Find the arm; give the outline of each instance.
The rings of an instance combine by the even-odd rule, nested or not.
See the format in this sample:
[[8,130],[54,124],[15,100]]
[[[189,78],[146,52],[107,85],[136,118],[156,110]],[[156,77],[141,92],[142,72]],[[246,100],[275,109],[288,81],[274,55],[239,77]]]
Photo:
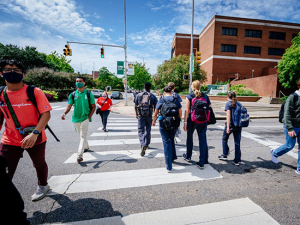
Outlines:
[[157,117],[158,115],[159,110],[157,109],[155,109],[155,110],[152,121],[152,125],[155,126]]
[[227,128],[226,133],[229,134],[230,132],[230,126],[231,114],[231,110],[226,110],[226,118]]
[[293,138],[296,135],[294,131],[291,119],[292,119],[292,114],[294,103],[294,96],[292,95],[290,95],[286,101],[284,108],[284,120],[283,120],[285,124],[286,128],[288,131],[288,135]]
[[182,109],[180,107],[179,112],[179,117],[181,120],[182,116]]
[[[21,147],[25,149],[32,148],[34,145],[39,135],[32,133],[28,135],[21,141],[22,145]],[[38,123],[35,129],[41,133],[41,132],[47,124],[51,117],[50,112],[51,111],[47,111],[47,112],[42,113]]]
[[136,119],[138,119],[138,115],[137,106],[136,104],[135,107]]
[[91,104],[91,108],[92,106],[90,114],[88,118],[88,119],[92,119],[91,118],[95,111],[96,107],[96,105],[95,104]]
[[186,130],[187,132],[187,121],[190,110],[190,102],[188,98],[186,98],[186,107],[184,117],[184,128],[183,126],[185,132]]
[[63,114],[61,115],[61,119],[64,120],[65,120],[65,117],[67,114],[71,109],[72,105],[70,104],[69,103],[65,110]]

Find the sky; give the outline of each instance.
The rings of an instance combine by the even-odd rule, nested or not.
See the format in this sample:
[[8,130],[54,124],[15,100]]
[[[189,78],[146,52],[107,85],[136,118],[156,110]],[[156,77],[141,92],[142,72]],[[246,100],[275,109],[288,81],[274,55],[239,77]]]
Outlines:
[[[16,45],[20,47],[33,46],[40,52],[48,54],[55,51],[62,54],[65,44],[69,41],[124,46],[124,0],[0,0],[0,43]],[[127,61],[144,63],[151,74],[155,74],[158,66],[171,57],[171,44],[175,33],[191,33],[191,23],[192,0],[126,0],[127,48]],[[272,20],[285,22],[300,23],[300,0],[225,0],[195,0],[194,25],[194,33],[198,35],[211,19],[216,15],[231,16],[247,18]],[[124,61],[125,55],[123,48],[105,47],[105,59],[100,58],[100,46],[70,44],[73,56],[66,58],[71,59],[71,66],[78,72],[91,74],[93,69],[98,70],[104,66],[116,75],[117,69],[117,61]]]

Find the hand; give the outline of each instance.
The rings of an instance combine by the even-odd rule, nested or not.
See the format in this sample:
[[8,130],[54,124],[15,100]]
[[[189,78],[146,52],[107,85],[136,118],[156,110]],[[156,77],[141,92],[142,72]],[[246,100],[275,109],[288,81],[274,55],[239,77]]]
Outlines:
[[187,122],[186,124],[185,122],[183,127],[184,131],[188,132],[187,131]]
[[157,121],[152,121],[152,126],[155,126],[156,122]]
[[20,142],[22,143],[21,147],[24,149],[32,148],[34,145],[38,137],[38,135],[33,133],[32,133],[28,135]]
[[230,128],[228,126],[226,132],[228,135],[230,132]]
[[136,119],[138,119],[138,114],[136,114]]
[[287,133],[289,134],[288,135],[292,138],[294,138],[296,135],[295,131],[291,131]]
[[63,114],[61,116],[62,121],[63,120],[65,120],[65,116],[67,115]]

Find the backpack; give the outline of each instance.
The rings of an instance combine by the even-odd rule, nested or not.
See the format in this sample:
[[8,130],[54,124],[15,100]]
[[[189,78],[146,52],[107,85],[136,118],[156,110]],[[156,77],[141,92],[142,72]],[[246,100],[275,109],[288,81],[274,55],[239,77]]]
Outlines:
[[[92,108],[90,101],[90,93],[91,93],[88,89],[87,92],[87,96],[89,104],[90,111]],[[73,91],[71,95],[73,102],[74,106],[75,104],[75,100],[74,102],[75,96],[75,92],[77,91]]]
[[238,102],[236,102],[236,107],[233,113],[233,109],[231,110],[232,118],[232,122],[235,127],[248,127],[249,125],[250,118],[246,108],[242,106],[242,104]]
[[143,117],[147,117],[152,116],[153,110],[152,111],[151,100],[151,93],[144,94],[147,92],[142,92],[141,94],[137,96],[138,100],[138,104],[137,107],[139,115]]
[[204,95],[206,94],[202,94],[201,97],[193,97],[193,96],[195,95],[190,95],[192,96],[193,98],[191,104],[191,121],[197,124],[201,124],[209,121],[210,115],[210,113],[208,101],[206,96]]
[[[41,115],[38,109],[36,99],[34,93],[35,86],[33,85],[28,85],[26,91],[29,101],[32,103],[38,112],[40,116],[41,116]],[[60,141],[53,132],[51,128],[50,128],[48,124],[45,126],[45,130],[48,129],[49,131],[53,136],[56,140],[56,141],[60,142]],[[4,115],[2,115],[0,117],[0,125],[3,125]],[[6,86],[1,86],[0,89],[0,96],[2,92]],[[0,113],[2,114],[2,112]]]
[[160,114],[162,117],[162,119],[160,121],[160,125],[163,129],[168,130],[175,130],[180,126],[180,122],[181,120],[179,117],[179,110],[176,104],[175,103],[176,99],[174,97],[172,101],[167,101],[163,98],[160,100],[163,102],[162,106],[160,110]]
[[[284,113],[285,101],[281,106],[281,108],[279,112],[279,122],[282,123],[283,123]],[[298,101],[298,94],[294,93],[290,94],[293,95],[294,98],[293,99],[294,103]]]

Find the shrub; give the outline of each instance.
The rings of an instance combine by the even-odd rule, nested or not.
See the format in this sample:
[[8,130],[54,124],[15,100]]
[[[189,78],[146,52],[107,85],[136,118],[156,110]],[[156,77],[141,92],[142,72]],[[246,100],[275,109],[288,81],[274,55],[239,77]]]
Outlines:
[[47,98],[49,102],[53,102],[55,100],[53,95],[46,93],[45,94],[45,95]]
[[284,103],[289,96],[285,96],[281,98],[279,99]]

